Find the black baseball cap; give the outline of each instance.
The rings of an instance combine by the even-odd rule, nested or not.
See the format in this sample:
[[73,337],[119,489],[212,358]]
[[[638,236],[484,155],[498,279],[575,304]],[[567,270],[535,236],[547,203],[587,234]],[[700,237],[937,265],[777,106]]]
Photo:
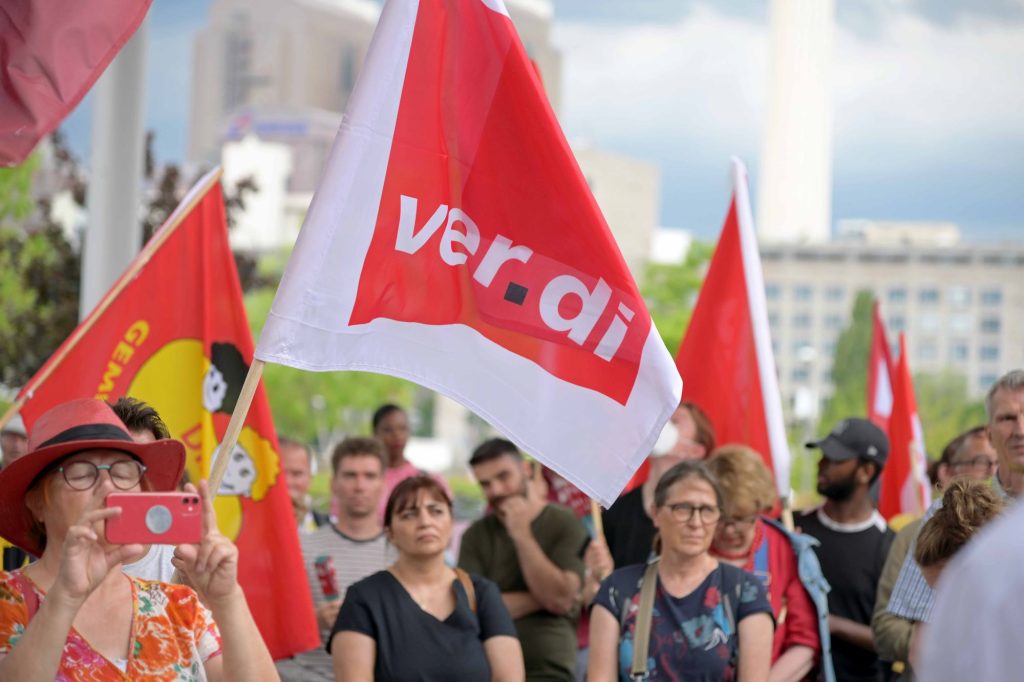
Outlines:
[[827,459],[838,462],[846,461],[855,458],[876,463],[879,468],[883,467],[887,459],[889,451],[889,442],[887,436],[878,426],[863,418],[848,418],[839,422],[828,435],[819,440],[806,443],[806,448],[819,448]]

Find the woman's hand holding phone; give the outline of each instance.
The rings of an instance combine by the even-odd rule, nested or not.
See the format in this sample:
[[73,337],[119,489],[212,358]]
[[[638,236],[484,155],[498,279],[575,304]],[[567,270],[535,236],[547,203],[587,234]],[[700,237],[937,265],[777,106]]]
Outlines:
[[[238,555],[237,547],[219,531],[211,495],[206,480],[200,482],[198,493],[202,503],[202,537],[199,544],[181,544],[175,550],[172,562],[176,568],[185,574],[189,582],[200,594],[206,604],[213,609],[217,601],[232,598],[241,592],[237,581]],[[194,486],[186,484],[186,492],[197,492]]]

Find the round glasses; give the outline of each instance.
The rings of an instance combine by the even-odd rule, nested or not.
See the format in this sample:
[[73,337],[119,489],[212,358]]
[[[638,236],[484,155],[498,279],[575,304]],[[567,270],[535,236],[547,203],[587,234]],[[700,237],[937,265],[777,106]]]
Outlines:
[[983,455],[980,455],[973,458],[951,463],[952,468],[957,469],[968,469],[976,471],[993,471],[997,466],[997,461]]
[[126,459],[107,464],[98,465],[86,460],[76,461],[58,468],[68,486],[75,490],[83,491],[91,488],[96,484],[101,470],[107,471],[114,486],[122,490],[128,490],[139,484],[147,467],[132,459]]
[[688,523],[696,516],[703,525],[711,525],[717,522],[721,516],[721,512],[719,508],[715,506],[701,505],[694,505],[690,503],[684,502],[683,503],[667,504],[664,507],[669,510],[674,520],[679,523]]
[[731,526],[735,530],[739,532],[746,532],[753,528],[757,521],[759,515],[755,514],[750,516],[740,517],[722,517],[720,521],[720,528],[725,529]]

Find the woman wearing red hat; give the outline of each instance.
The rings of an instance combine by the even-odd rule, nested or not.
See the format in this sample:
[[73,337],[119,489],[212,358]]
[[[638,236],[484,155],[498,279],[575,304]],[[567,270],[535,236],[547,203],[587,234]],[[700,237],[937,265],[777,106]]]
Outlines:
[[121,511],[103,506],[110,492],[173,491],[184,466],[184,449],[180,442],[168,440],[136,444],[109,407],[100,400],[84,399],[61,404],[40,417],[32,429],[27,454],[0,472],[0,534],[40,558],[34,563],[14,573],[0,572],[0,679],[35,680],[272,680],[278,677],[237,582],[237,548],[218,531],[211,498],[204,481],[199,492],[204,510],[202,543],[177,547],[173,562],[200,594],[185,586],[139,580],[122,573],[121,565],[142,553],[142,545],[111,545],[104,537],[103,524]]

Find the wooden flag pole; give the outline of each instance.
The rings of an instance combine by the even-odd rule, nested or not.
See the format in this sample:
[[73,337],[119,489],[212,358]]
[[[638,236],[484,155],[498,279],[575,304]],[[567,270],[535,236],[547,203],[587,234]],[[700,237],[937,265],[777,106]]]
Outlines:
[[52,362],[46,364],[38,377],[12,404],[0,419],[0,430],[4,427],[32,396],[37,388],[50,377],[82,339],[91,329],[127,286],[148,263],[156,252],[170,237],[212,186],[221,180],[222,170],[218,168],[206,175],[187,195],[186,202],[179,205],[161,228],[157,231],[132,262],[128,268],[87,317],[75,330],[64,345],[59,348]]
[[605,542],[605,535],[603,525],[603,518],[601,508],[597,501],[590,499],[591,511],[591,515],[594,526],[595,538],[593,539],[599,539],[603,542]]
[[255,358],[247,374],[224,436],[218,448],[218,454],[212,466],[208,480],[209,489],[212,495],[216,496],[230,459],[230,453],[236,445],[263,372],[264,362]]

